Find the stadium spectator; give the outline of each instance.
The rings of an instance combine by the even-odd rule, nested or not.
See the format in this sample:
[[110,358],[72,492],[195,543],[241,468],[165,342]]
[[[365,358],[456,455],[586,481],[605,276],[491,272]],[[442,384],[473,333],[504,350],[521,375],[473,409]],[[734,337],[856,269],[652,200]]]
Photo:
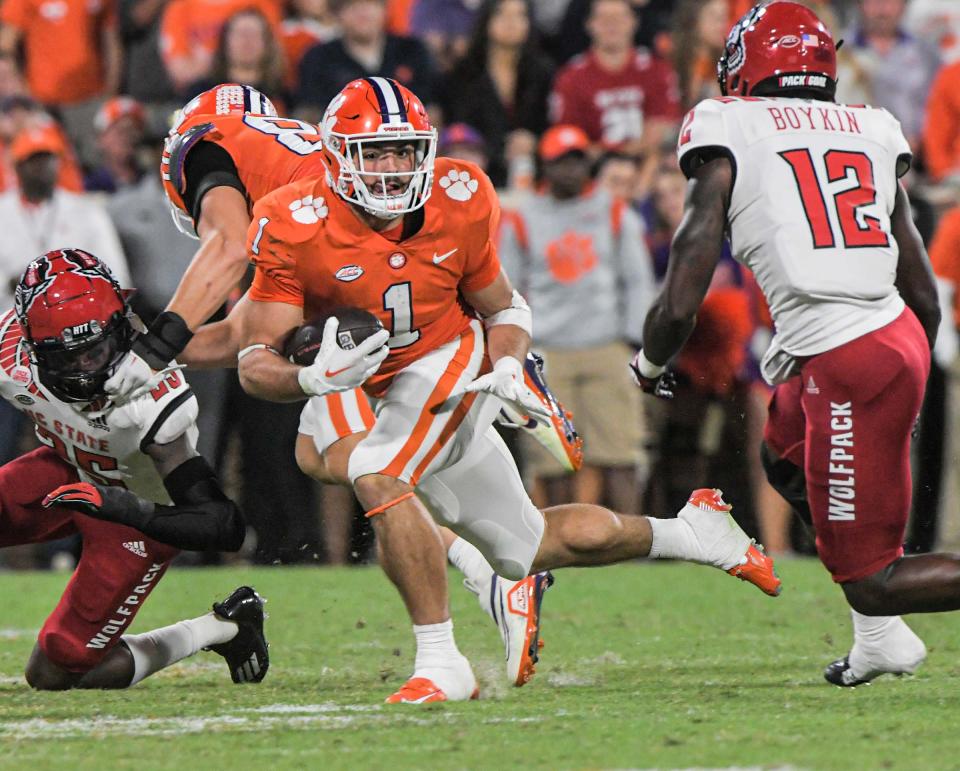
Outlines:
[[924,155],[928,172],[934,181],[952,180],[955,184],[960,184],[960,61],[943,67],[937,75],[929,94],[924,132]]
[[647,185],[657,163],[656,150],[674,130],[680,114],[676,75],[669,64],[653,57],[647,51],[633,47],[633,38],[637,23],[629,0],[594,0],[586,26],[591,38],[591,49],[564,66],[557,75],[551,97],[551,118],[553,122],[576,125],[582,128],[593,142],[607,149],[617,149],[643,158],[642,186]]
[[447,122],[464,122],[478,129],[486,141],[490,156],[489,174],[495,186],[502,187],[525,177],[532,180],[536,139],[547,127],[547,101],[552,79],[552,65],[539,50],[532,24],[531,7],[528,0],[486,0],[480,9],[467,52],[443,81],[440,103]]
[[131,97],[121,96],[108,100],[99,110],[94,121],[101,158],[100,165],[87,174],[84,180],[84,187],[89,192],[115,193],[120,188],[135,184],[145,174],[138,155],[144,135],[146,116],[143,106]]
[[19,191],[8,191],[0,196],[0,305],[11,305],[13,301],[11,281],[15,281],[27,261],[48,251],[70,244],[99,255],[113,272],[122,286],[130,287],[129,271],[116,233],[104,209],[91,198],[57,188],[59,168],[65,149],[62,137],[53,125],[22,131],[12,142],[10,151],[18,181]]
[[502,263],[513,284],[525,295],[537,320],[533,334],[533,347],[543,354],[553,390],[573,416],[584,443],[584,466],[572,477],[558,476],[559,467],[532,447],[528,458],[541,486],[539,495],[549,506],[568,499],[598,504],[605,500],[618,511],[637,511],[638,498],[637,478],[642,469],[643,418],[641,400],[621,362],[633,353],[629,343],[640,337],[642,320],[655,288],[640,218],[624,204],[590,181],[589,139],[578,126],[559,125],[545,132],[539,146],[545,189],[519,201],[516,210],[504,217],[500,246]]
[[960,59],[960,5],[954,0],[911,0],[908,5],[904,22],[907,29],[917,36],[933,40],[939,45],[942,58],[950,62]]
[[[936,47],[927,41],[913,36],[906,31],[902,23],[907,0],[858,0],[859,11],[854,24],[844,35],[846,54],[868,75],[870,94],[865,101],[871,105],[886,108],[900,121],[904,133],[914,151],[919,149],[922,137],[925,104],[930,87],[939,66],[939,57]],[[848,94],[844,80],[840,78],[837,90],[837,102],[857,103],[857,95]]]
[[728,19],[729,5],[727,0],[680,0],[674,13],[672,36],[674,66],[678,75],[681,103],[684,109],[689,109],[705,98],[720,95],[716,77],[716,63],[723,52],[729,26]]
[[239,83],[252,86],[269,97],[281,114],[287,111],[283,91],[285,62],[280,44],[268,18],[258,8],[248,8],[236,12],[225,21],[221,28],[209,75],[195,82],[188,87],[186,95],[191,97],[222,83]]
[[341,38],[311,47],[303,56],[300,66],[297,112],[306,120],[317,121],[329,102],[346,83],[358,78],[376,76],[390,77],[415,91],[428,106],[434,99],[434,65],[424,44],[417,39],[389,34],[386,29],[386,9],[384,0],[330,0],[330,4],[341,30]]
[[239,11],[252,7],[258,8],[276,29],[280,26],[280,4],[274,0],[171,0],[164,12],[160,30],[161,52],[167,72],[176,90],[181,92],[197,81],[209,77],[212,69],[222,27],[230,17]]
[[474,127],[461,123],[454,123],[441,130],[438,140],[438,156],[450,157],[468,161],[486,169],[488,164],[488,156],[484,139]]
[[597,171],[597,183],[604,188],[614,197],[633,205],[636,198],[639,179],[639,169],[637,161],[634,157],[620,153],[608,152],[599,161]]
[[[595,0],[569,0],[559,30],[550,41],[549,50],[559,62],[565,62],[588,49],[591,43],[591,36],[588,29],[588,21]],[[670,26],[675,0],[629,0],[629,4],[637,22],[633,35],[634,44],[660,52],[663,39]]]
[[119,0],[118,8],[121,39],[124,50],[122,92],[128,94],[144,103],[158,105],[158,113],[162,112],[164,103],[171,107],[165,111],[168,115],[175,108],[176,94],[161,57],[160,30],[162,16],[169,0]]
[[22,48],[22,63],[30,93],[38,101],[51,108],[56,108],[67,132],[84,162],[93,159],[95,152],[88,126],[98,106],[96,99],[116,95],[120,84],[122,57],[115,4],[107,0],[59,0],[53,3],[42,0],[5,0],[0,11],[0,56],[15,59]]
[[19,134],[29,128],[39,128],[48,126],[59,135],[64,152],[60,162],[60,169],[57,183],[58,187],[74,192],[83,191],[83,184],[81,170],[66,136],[58,124],[33,100],[25,96],[10,96],[0,101],[0,191],[16,188],[18,183],[9,149],[11,141]]
[[426,44],[441,71],[447,72],[466,52],[470,35],[481,0],[417,0],[413,7],[410,22],[410,34]]
[[280,42],[284,52],[286,71],[284,83],[289,93],[296,93],[297,84],[300,62],[308,49],[318,44],[328,42],[339,34],[335,19],[330,9],[328,0],[292,0],[291,7],[294,14],[283,20],[280,30]]

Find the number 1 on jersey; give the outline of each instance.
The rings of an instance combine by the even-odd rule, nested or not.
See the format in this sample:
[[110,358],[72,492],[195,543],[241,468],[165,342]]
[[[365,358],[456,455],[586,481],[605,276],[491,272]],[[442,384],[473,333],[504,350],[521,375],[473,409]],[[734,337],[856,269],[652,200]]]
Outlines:
[[412,328],[413,321],[412,292],[410,281],[391,285],[383,294],[383,308],[391,312],[392,320],[390,331],[391,335],[388,341],[389,349],[396,349],[406,347],[417,342],[420,337],[420,330]]
[[[878,219],[865,214],[858,218],[861,208],[876,204],[876,191],[872,164],[869,157],[861,152],[828,150],[823,157],[829,183],[848,179],[848,172],[852,171],[856,186],[834,194],[833,200],[845,248],[881,247],[890,246],[888,235],[884,232]],[[835,247],[837,241],[830,219],[822,184],[819,178],[809,149],[804,148],[780,152],[780,156],[791,166],[797,185],[816,249]]]

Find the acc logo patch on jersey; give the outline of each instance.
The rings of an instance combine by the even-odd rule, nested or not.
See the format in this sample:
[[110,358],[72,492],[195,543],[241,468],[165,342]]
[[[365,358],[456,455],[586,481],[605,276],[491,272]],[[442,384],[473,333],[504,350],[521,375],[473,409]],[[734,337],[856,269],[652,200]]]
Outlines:
[[441,177],[438,181],[439,186],[444,190],[448,197],[456,201],[463,202],[468,201],[478,189],[479,185],[478,181],[472,178],[467,171],[462,171],[450,170],[445,176]]
[[301,224],[308,225],[316,224],[321,218],[325,218],[328,213],[328,208],[323,197],[315,199],[309,195],[289,203],[289,209],[292,213],[292,218],[297,222]]
[[345,282],[351,282],[360,278],[364,272],[360,266],[356,265],[346,265],[337,270],[334,275],[337,280]]
[[36,400],[32,397],[28,395],[24,394],[18,394],[13,398],[19,403],[28,406],[34,404]]
[[15,366],[12,370],[10,375],[12,380],[19,385],[24,386],[30,383],[32,379],[30,369],[22,366]]
[[406,255],[401,252],[394,252],[388,259],[388,263],[391,268],[399,270],[404,267],[407,261]]

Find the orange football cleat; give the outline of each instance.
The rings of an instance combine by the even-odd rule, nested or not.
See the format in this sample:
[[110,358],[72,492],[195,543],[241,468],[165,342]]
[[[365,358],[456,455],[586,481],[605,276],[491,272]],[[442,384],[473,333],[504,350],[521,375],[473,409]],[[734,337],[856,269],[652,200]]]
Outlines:
[[[447,696],[432,680],[422,677],[411,677],[400,689],[385,700],[387,704],[419,704],[448,701]],[[470,699],[479,699],[479,688],[475,688]]]
[[753,584],[770,596],[778,597],[782,588],[781,582],[776,573],[773,560],[762,551],[762,546],[751,541],[750,545],[745,555],[745,562],[726,571],[731,575]]
[[678,516],[688,522],[696,537],[702,551],[701,557],[696,560],[723,569],[729,574],[754,585],[769,596],[778,596],[781,591],[781,582],[775,571],[773,559],[763,553],[762,547],[745,534],[730,514],[732,506],[723,500],[721,490],[705,488],[696,490],[691,494],[687,504]]

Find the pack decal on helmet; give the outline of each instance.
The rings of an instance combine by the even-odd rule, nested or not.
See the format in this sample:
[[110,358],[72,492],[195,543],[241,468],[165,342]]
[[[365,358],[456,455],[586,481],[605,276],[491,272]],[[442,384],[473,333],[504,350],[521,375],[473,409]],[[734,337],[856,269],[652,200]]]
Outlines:
[[717,74],[721,91],[725,96],[776,95],[785,92],[811,93],[817,98],[832,100],[835,92],[837,75],[836,46],[829,30],[810,9],[800,3],[781,0],[777,2],[760,3],[749,10],[733,27],[727,38],[725,49],[717,64]]
[[46,397],[38,388],[34,381],[30,367],[30,359],[23,341],[23,332],[18,322],[14,311],[9,311],[0,321],[0,369],[9,376],[11,380],[19,386],[26,388],[29,393],[42,400],[46,401]]

